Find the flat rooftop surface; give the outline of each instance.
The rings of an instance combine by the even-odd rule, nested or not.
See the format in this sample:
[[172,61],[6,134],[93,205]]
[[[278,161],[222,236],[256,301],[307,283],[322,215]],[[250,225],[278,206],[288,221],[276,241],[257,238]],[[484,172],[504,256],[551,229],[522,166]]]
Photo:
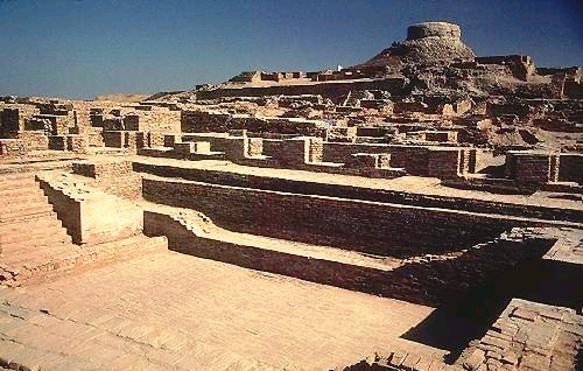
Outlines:
[[392,179],[381,179],[350,175],[336,174],[299,170],[257,167],[240,165],[228,161],[218,160],[188,161],[171,159],[137,156],[132,158],[142,163],[188,168],[227,172],[238,174],[272,178],[278,178],[295,181],[311,182],[336,185],[383,190],[431,196],[460,198],[502,203],[583,210],[583,202],[572,200],[550,198],[540,194],[526,195],[498,194],[475,190],[466,190],[442,186],[438,178],[411,176],[404,176]]
[[353,363],[376,351],[404,350],[428,357],[440,358],[447,352],[400,338],[402,334],[425,319],[434,309],[397,300],[377,297],[272,274],[268,274],[173,252],[163,252],[105,266],[36,286],[0,290],[0,357],[20,360],[25,365],[64,369],[117,369],[126,367],[168,369],[172,367],[187,369],[248,369],[256,366],[297,369],[325,369]]

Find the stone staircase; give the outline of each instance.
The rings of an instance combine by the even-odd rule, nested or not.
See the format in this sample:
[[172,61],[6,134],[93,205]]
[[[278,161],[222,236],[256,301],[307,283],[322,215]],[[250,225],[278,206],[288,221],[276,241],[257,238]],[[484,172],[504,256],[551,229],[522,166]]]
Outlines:
[[70,237],[32,174],[24,175],[4,175],[0,179],[0,286],[19,286],[26,282],[35,282],[98,262],[108,262],[152,252],[166,251],[166,242],[164,238],[151,239],[141,235],[109,243],[82,247],[73,243]]
[[0,259],[2,266],[1,281],[8,281],[14,280],[25,270],[36,270],[49,261],[65,256],[76,249],[56,215],[44,194],[35,181],[34,176],[30,175],[15,175],[3,176],[0,181],[0,252]]

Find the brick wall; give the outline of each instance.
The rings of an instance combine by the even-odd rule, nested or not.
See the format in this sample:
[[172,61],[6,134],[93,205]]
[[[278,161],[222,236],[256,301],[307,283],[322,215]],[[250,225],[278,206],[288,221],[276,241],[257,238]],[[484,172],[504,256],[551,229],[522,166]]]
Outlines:
[[76,162],[72,164],[73,173],[95,179],[95,186],[107,193],[127,199],[134,200],[141,198],[142,190],[142,185],[141,176],[133,172],[131,161],[110,161],[108,162]]
[[5,156],[18,156],[23,155],[27,153],[27,148],[22,140],[14,139],[0,139],[0,155]]
[[325,137],[327,131],[325,123],[317,120],[310,120],[294,118],[260,117],[254,117],[246,115],[231,115],[227,113],[202,111],[182,111],[181,122],[181,132],[188,133],[217,132],[229,132],[232,130],[240,130],[244,129],[254,133],[269,133],[292,134],[311,136]]
[[583,183],[583,154],[575,153],[562,153],[560,156],[559,181],[570,181],[574,182]]
[[418,207],[284,193],[189,182],[163,181],[151,179],[143,179],[143,193],[145,200],[198,210],[207,215],[218,224],[228,229],[274,237],[308,242],[316,244],[330,245],[372,253],[397,256],[417,255],[426,252],[438,252],[461,249],[498,234],[512,226],[515,222],[469,213],[427,209]]
[[196,232],[198,229],[170,215],[157,212],[144,211],[144,233],[149,236],[167,236],[170,249],[203,258],[216,260],[257,270],[286,275],[302,279],[382,296],[396,298],[419,304],[437,306],[452,301],[472,288],[494,278],[502,272],[509,270],[525,259],[540,258],[555,241],[543,239],[527,239],[521,240],[501,238],[496,238],[483,244],[473,246],[466,251],[454,257],[438,257],[406,261],[392,270],[383,270],[321,259],[315,259],[295,254],[291,251],[278,251],[252,246],[221,241],[219,235],[214,237]]
[[178,177],[188,180],[249,188],[313,195],[318,195],[411,205],[469,211],[483,213],[492,213],[527,218],[537,218],[551,220],[562,220],[574,222],[578,222],[583,219],[583,212],[579,210],[535,205],[515,204],[449,196],[424,195],[405,192],[336,184],[320,183],[308,180],[290,180],[282,178],[235,173],[215,170],[177,167],[133,162],[134,171],[165,177]]

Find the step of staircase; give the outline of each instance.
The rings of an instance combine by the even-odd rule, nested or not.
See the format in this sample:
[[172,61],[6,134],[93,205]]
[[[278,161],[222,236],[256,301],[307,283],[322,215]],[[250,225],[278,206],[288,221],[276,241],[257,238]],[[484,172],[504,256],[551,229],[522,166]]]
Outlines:
[[14,230],[3,231],[0,235],[0,246],[21,241],[33,240],[36,238],[45,238],[50,239],[55,236],[59,237],[68,236],[62,225],[56,220],[52,220],[52,223],[46,223],[43,225],[39,225],[35,224],[33,229],[25,228]]
[[21,189],[38,188],[38,185],[34,182],[34,178],[30,179],[24,179],[20,180],[8,181],[4,180],[0,181],[0,192],[7,191],[15,189]]
[[10,223],[0,223],[0,241],[2,241],[2,236],[15,233],[16,234],[23,233],[27,233],[35,229],[40,229],[49,227],[54,226],[62,229],[62,224],[56,217],[54,212],[49,214],[22,220],[18,222]]
[[46,203],[40,202],[35,204],[26,205],[21,208],[16,209],[0,210],[0,221],[6,221],[33,216],[40,216],[45,215],[53,211],[52,205]]
[[118,262],[145,255],[163,252],[167,252],[167,240],[163,237],[150,238],[140,234],[123,240],[107,243],[82,247],[77,245],[66,243],[59,245],[26,252],[4,262],[5,269],[0,268],[0,285],[11,286],[18,286],[34,284],[58,278],[63,275]]
[[29,235],[28,237],[21,234],[15,235],[11,235],[6,242],[3,237],[0,241],[0,246],[4,252],[13,251],[18,251],[22,249],[37,248],[65,242],[72,243],[71,238],[67,233],[65,229],[61,227],[60,231],[55,229],[52,233],[37,233]]

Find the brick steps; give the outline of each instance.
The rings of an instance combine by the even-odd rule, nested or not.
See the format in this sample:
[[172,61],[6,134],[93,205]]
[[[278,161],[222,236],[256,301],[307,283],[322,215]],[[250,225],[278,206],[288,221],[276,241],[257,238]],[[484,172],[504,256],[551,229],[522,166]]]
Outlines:
[[19,194],[17,193],[27,194],[31,190],[39,189],[37,184],[31,183],[13,183],[11,182],[9,183],[2,184],[2,187],[0,189],[0,196],[4,197],[5,196],[9,196],[13,194]]
[[71,238],[66,232],[48,200],[36,182],[33,175],[13,175],[2,178],[0,182],[0,204],[4,205],[0,212],[0,246],[2,269],[0,269],[0,281],[14,281],[14,277],[30,267],[36,267],[52,260],[59,259],[75,250]]
[[54,224],[56,216],[56,212],[52,211],[51,212],[45,213],[41,215],[32,215],[18,219],[7,221],[0,223],[0,233],[10,233],[10,231],[17,231],[26,230],[30,231],[32,229],[45,226],[50,224]]
[[12,219],[16,219],[36,215],[40,216],[45,215],[53,211],[51,204],[40,202],[34,204],[22,206],[22,208],[18,209],[12,209],[4,210],[0,211],[0,221],[4,221]]
[[81,247],[72,243],[71,239],[48,200],[32,175],[3,177],[0,183],[0,217],[0,285],[15,286],[41,281],[73,270],[139,255],[167,250],[166,238],[148,238],[142,235],[106,244]]
[[65,274],[91,269],[108,264],[116,263],[140,256],[167,251],[167,243],[164,237],[149,238],[143,235],[138,235],[118,241],[96,245],[79,247],[71,244],[64,244],[51,251],[50,255],[41,256],[50,250],[37,254],[30,253],[15,263],[19,265],[19,274],[8,282],[8,286],[18,286],[38,283],[59,277]]
[[18,251],[7,251],[8,258],[4,258],[4,263],[12,267],[33,267],[44,264],[49,261],[57,261],[70,255],[78,247],[64,241],[59,242],[55,242],[39,247],[34,247],[22,248]]
[[52,233],[41,233],[27,237],[19,240],[15,238],[11,241],[6,242],[2,241],[2,250],[5,255],[14,254],[19,254],[26,251],[37,251],[41,249],[63,244],[72,244],[71,237],[67,234],[63,228],[61,231]]
[[55,240],[55,238],[63,238],[68,236],[65,229],[58,223],[53,222],[42,225],[34,225],[34,230],[21,229],[5,231],[0,235],[0,245],[1,243],[5,250],[7,246],[11,244],[22,243],[22,241],[26,241],[26,243],[34,243],[35,240],[40,239]]
[[42,190],[38,189],[34,189],[26,192],[21,192],[20,194],[16,193],[11,195],[10,199],[10,203],[5,206],[9,207],[13,204],[29,203],[40,200],[41,198],[46,201],[47,199]]
[[0,181],[0,192],[4,192],[13,190],[18,189],[28,189],[37,188],[36,184],[34,183],[34,179],[31,181],[27,179],[17,179],[13,181],[9,181],[5,180]]

